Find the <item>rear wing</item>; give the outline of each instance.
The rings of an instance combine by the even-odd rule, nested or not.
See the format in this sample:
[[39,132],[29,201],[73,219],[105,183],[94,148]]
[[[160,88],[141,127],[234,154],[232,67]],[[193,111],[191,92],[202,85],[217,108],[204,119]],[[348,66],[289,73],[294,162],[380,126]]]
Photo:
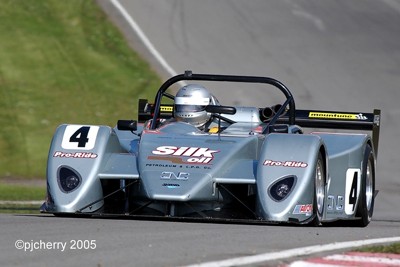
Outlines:
[[[351,130],[368,131],[372,131],[372,139],[376,157],[378,153],[379,136],[380,132],[380,124],[381,110],[375,108],[372,113],[350,112],[323,111],[321,110],[295,110],[295,123],[301,127],[310,128],[318,128],[341,129]],[[287,116],[283,116],[278,119],[278,123],[287,123],[288,120]]]
[[[372,131],[372,139],[376,157],[378,153],[379,136],[380,132],[380,122],[381,110],[375,108],[372,113],[350,112],[329,111],[317,110],[295,110],[295,124],[305,128],[318,128],[341,129],[364,131]],[[150,103],[144,99],[139,99],[138,122],[142,123],[153,118],[155,105]],[[161,104],[160,109],[159,118],[167,119],[173,117],[173,104]],[[287,114],[279,117],[276,123],[289,123],[289,118]]]

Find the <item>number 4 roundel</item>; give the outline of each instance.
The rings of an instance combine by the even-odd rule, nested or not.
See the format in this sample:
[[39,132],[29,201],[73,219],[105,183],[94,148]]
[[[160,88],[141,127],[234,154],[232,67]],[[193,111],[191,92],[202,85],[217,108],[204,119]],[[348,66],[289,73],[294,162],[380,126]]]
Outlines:
[[360,177],[361,169],[349,168],[346,173],[346,197],[345,208],[345,212],[347,215],[351,215],[355,213],[356,209],[357,200],[360,194],[361,180],[361,175]]
[[90,150],[94,148],[97,135],[100,126],[95,126],[73,125],[67,125],[64,133],[62,143],[61,145],[63,149],[84,150]]

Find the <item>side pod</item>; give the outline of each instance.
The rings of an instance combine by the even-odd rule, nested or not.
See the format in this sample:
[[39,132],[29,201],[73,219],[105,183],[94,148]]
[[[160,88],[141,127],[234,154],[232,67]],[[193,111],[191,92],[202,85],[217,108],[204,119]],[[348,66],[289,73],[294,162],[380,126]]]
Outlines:
[[295,134],[278,134],[274,133],[267,136],[262,147],[257,169],[257,175],[256,180],[258,196],[256,203],[256,211],[258,216],[264,220],[280,222],[291,222],[306,223],[313,219],[314,192],[315,174],[316,166],[320,151],[326,151],[320,147],[324,146],[322,139],[318,136]]
[[93,212],[103,207],[103,201],[97,201],[103,197],[102,186],[98,174],[102,165],[109,157],[111,153],[120,152],[121,148],[118,141],[117,137],[112,129],[107,126],[81,125],[69,125],[63,124],[57,128],[50,147],[47,166],[47,198],[41,209],[42,212],[59,213]]

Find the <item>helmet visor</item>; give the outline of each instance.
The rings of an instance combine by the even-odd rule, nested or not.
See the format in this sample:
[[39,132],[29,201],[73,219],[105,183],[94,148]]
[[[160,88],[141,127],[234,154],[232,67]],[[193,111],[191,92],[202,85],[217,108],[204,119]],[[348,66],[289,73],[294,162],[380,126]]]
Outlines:
[[175,111],[178,112],[197,112],[204,111],[207,106],[205,105],[179,105],[175,104]]

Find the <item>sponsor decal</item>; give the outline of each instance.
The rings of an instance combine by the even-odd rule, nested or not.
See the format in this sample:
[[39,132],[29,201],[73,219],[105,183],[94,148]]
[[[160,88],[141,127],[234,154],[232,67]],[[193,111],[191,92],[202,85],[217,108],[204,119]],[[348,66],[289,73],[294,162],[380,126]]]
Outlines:
[[367,117],[365,116],[361,113],[357,114],[337,113],[316,112],[315,112],[310,112],[309,115],[310,118],[316,118],[331,119],[350,120],[367,120]]
[[53,157],[68,158],[86,158],[93,159],[98,157],[98,155],[94,153],[88,152],[71,152],[73,153],[57,151],[53,154]]
[[307,163],[300,161],[277,161],[266,159],[263,164],[265,166],[275,166],[288,167],[301,168],[305,168],[309,165]]
[[174,164],[160,164],[146,163],[146,165],[144,166],[149,167],[162,167],[171,168],[175,168],[178,166]]
[[332,195],[328,195],[327,200],[327,210],[330,211],[334,210],[338,211],[342,211],[344,207],[344,196],[339,196],[341,195],[336,196]]
[[173,107],[171,106],[160,106],[160,111],[163,112],[172,112],[173,111]]
[[374,125],[375,123],[378,127],[380,124],[380,115],[375,115],[374,118]]
[[200,158],[195,158],[185,159],[176,157],[160,156],[148,156],[148,159],[151,160],[164,160],[169,161],[173,163],[180,164],[206,164],[210,163],[213,158],[208,158],[204,157]]
[[190,147],[161,146],[153,150],[152,154],[158,156],[148,156],[148,159],[153,160],[168,160],[173,163],[182,164],[209,164],[214,158],[213,154],[220,152],[217,150],[212,150],[208,148]]
[[162,186],[167,187],[170,189],[176,188],[181,186],[179,184],[169,183],[163,183]]
[[313,205],[311,204],[308,204],[304,205],[296,205],[292,213],[295,214],[304,214],[308,215],[312,214],[313,210]]
[[164,180],[179,180],[186,181],[189,179],[189,175],[191,174],[184,172],[178,172],[178,173],[167,171],[163,171],[161,174],[160,178]]

